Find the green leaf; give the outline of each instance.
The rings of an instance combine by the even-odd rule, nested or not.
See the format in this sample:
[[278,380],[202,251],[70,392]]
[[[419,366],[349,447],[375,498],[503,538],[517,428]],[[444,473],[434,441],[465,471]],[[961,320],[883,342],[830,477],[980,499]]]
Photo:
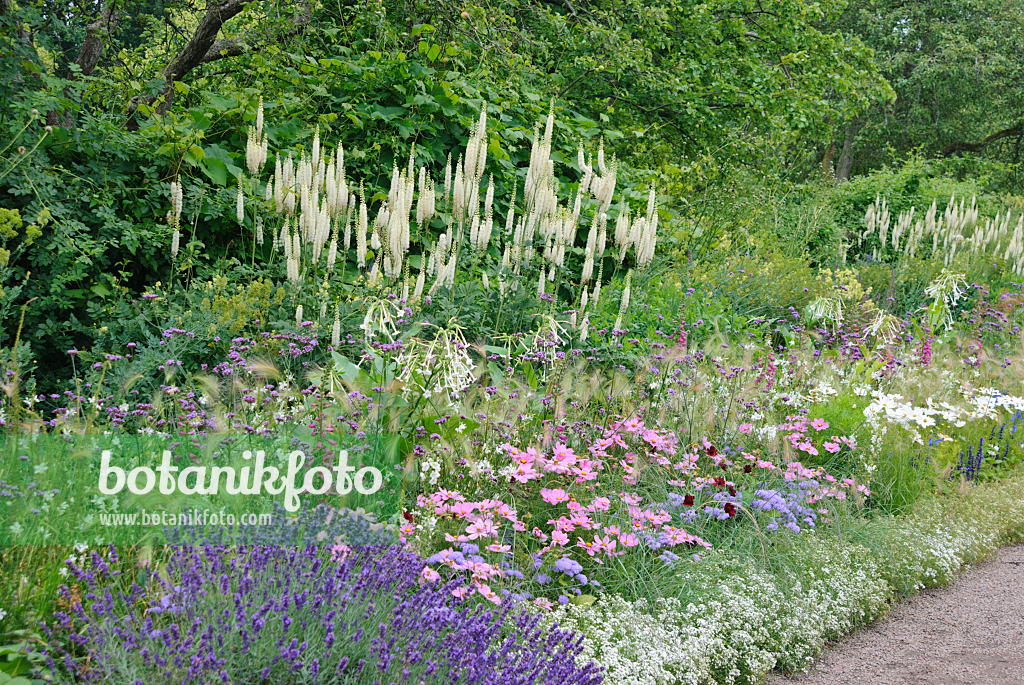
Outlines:
[[226,165],[221,159],[215,158],[206,158],[200,166],[204,173],[215,183],[221,186],[227,186],[227,176],[228,170]]
[[582,594],[584,595],[574,596],[570,598],[570,602],[574,605],[586,607],[592,605],[596,601],[596,597],[592,595],[588,594]]
[[354,382],[360,373],[360,369],[347,358],[340,354],[332,351],[332,357],[335,369],[341,376],[345,380],[349,382]]
[[200,163],[204,159],[205,155],[203,148],[197,145],[191,145],[188,150],[185,156],[186,160],[191,164],[195,165]]

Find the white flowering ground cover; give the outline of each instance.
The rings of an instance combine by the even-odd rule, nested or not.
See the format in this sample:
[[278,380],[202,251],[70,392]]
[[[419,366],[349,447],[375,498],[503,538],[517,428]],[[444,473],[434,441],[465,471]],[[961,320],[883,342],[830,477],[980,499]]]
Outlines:
[[994,485],[980,486],[962,495],[926,500],[909,515],[874,519],[845,531],[805,537],[787,550],[776,550],[785,560],[771,563],[712,556],[699,565],[688,566],[677,574],[684,599],[670,598],[629,602],[617,597],[604,597],[588,607],[570,606],[557,610],[553,619],[586,635],[583,659],[595,659],[607,667],[606,683],[617,685],[653,685],[757,682],[772,669],[797,670],[806,667],[825,644],[883,616],[894,601],[921,588],[945,584],[966,567],[988,557],[997,547],[1024,539],[1024,479],[1018,478]]

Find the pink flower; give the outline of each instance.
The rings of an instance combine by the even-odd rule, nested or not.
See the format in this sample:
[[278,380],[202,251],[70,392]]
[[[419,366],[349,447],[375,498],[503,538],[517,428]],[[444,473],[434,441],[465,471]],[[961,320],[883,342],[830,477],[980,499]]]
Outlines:
[[542,499],[549,504],[554,505],[567,501],[569,498],[564,489],[550,489],[542,488],[540,492]]
[[492,537],[497,535],[497,528],[491,519],[481,519],[467,526],[466,532],[470,540],[486,537]]
[[525,483],[533,479],[539,478],[542,474],[538,473],[531,464],[520,463],[515,473],[512,474],[512,478],[518,482]]
[[566,533],[560,530],[556,530],[552,532],[551,537],[552,544],[563,547],[570,541]]
[[827,429],[829,425],[824,419],[820,418],[816,418],[811,422],[811,426],[817,430],[820,431]]
[[505,553],[511,550],[511,545],[502,545],[499,543],[494,543],[484,548],[489,551],[499,553]]
[[819,454],[818,450],[814,447],[812,443],[808,442],[804,442],[796,446],[797,448],[808,453],[808,454],[816,456]]
[[596,497],[589,509],[591,511],[608,511],[610,507],[610,499],[606,497]]
[[548,525],[554,526],[556,531],[573,531],[575,527],[571,520],[562,515],[559,519],[548,520]]
[[608,556],[615,556],[615,549],[618,542],[610,536],[606,536],[603,540],[600,536],[595,535],[595,548],[599,551],[603,552]]
[[623,492],[618,494],[623,502],[630,506],[634,506],[639,504],[642,498],[638,495],[633,493],[627,493]]
[[744,434],[750,434],[753,428],[752,424],[748,423],[744,423],[739,425],[739,431]]
[[342,544],[338,544],[331,547],[332,561],[344,561],[348,556],[352,549],[348,545]]
[[638,545],[639,541],[636,535],[632,533],[628,533],[619,536],[619,542],[625,547],[634,547]]
[[628,432],[636,434],[640,433],[644,428],[644,423],[642,419],[638,417],[630,418],[621,425]]
[[587,552],[589,556],[594,556],[600,548],[595,548],[597,535],[595,537],[595,542],[589,542],[585,540],[581,537],[578,537],[576,546],[582,548]]
[[836,453],[841,449],[839,445],[833,442],[827,441],[823,443],[823,447],[830,453]]
[[496,605],[501,603],[500,597],[486,584],[481,584],[477,586],[478,593]]
[[578,526],[588,530],[594,527],[593,520],[587,515],[583,513],[578,513],[570,517],[570,521],[574,526]]
[[440,579],[440,575],[433,569],[428,566],[425,566],[420,573],[419,580],[421,583],[434,582]]

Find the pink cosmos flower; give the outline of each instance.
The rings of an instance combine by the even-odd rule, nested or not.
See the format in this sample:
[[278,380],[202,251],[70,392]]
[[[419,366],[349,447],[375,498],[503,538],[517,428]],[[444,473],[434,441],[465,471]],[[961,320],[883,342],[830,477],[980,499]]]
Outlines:
[[634,417],[627,420],[622,424],[622,428],[628,432],[635,434],[640,433],[644,428],[644,421],[639,417]]
[[602,539],[599,535],[595,535],[595,550],[603,552],[608,556],[615,556],[615,549],[618,542],[609,535]]
[[628,533],[619,536],[619,542],[625,547],[636,547],[639,543],[638,537],[632,533]]
[[841,447],[837,444],[833,442],[827,441],[823,443],[823,446],[828,452],[833,453],[840,451]]
[[480,584],[476,588],[480,595],[481,595],[496,605],[501,603],[500,597],[486,584]]
[[822,418],[816,418],[811,422],[811,426],[817,430],[820,431],[827,429],[830,425]]
[[422,583],[434,582],[440,579],[440,575],[433,569],[426,565],[421,572],[418,580]]
[[570,541],[566,533],[560,530],[554,530],[551,535],[551,541],[553,545],[564,547]]
[[574,525],[588,530],[594,527],[593,520],[587,515],[583,513],[577,513],[570,517],[570,522]]
[[497,528],[492,519],[481,519],[467,526],[466,532],[470,540],[486,537],[492,537],[497,536]]
[[639,505],[642,499],[638,494],[632,493],[621,492],[619,495],[623,502],[628,505],[633,506]]
[[568,494],[562,489],[550,489],[542,488],[540,492],[542,499],[549,504],[555,505],[569,500]]
[[539,478],[542,474],[538,473],[531,464],[526,464],[520,463],[516,471],[512,475],[513,480],[523,483],[525,483],[533,479]]
[[750,434],[753,428],[752,424],[748,423],[744,423],[739,425],[739,431],[744,434]]

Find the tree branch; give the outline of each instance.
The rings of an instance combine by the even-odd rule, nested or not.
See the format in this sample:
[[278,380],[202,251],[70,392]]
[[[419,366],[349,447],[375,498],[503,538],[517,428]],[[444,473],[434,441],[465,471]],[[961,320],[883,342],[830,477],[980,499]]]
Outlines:
[[977,142],[972,142],[960,141],[952,143],[944,148],[942,154],[947,157],[955,154],[969,152],[978,152],[982,150],[990,144],[1001,139],[1017,135],[1020,136],[1024,131],[1024,122],[1018,121],[1017,123],[1009,127],[991,134],[981,141]]
[[[80,49],[79,54],[74,63],[78,65],[83,76],[87,76],[92,73],[102,55],[105,46],[104,39],[112,33],[117,25],[118,17],[115,13],[116,2],[112,0],[104,4],[99,18],[86,27],[86,37]],[[75,72],[70,72],[68,79],[75,79]]]

